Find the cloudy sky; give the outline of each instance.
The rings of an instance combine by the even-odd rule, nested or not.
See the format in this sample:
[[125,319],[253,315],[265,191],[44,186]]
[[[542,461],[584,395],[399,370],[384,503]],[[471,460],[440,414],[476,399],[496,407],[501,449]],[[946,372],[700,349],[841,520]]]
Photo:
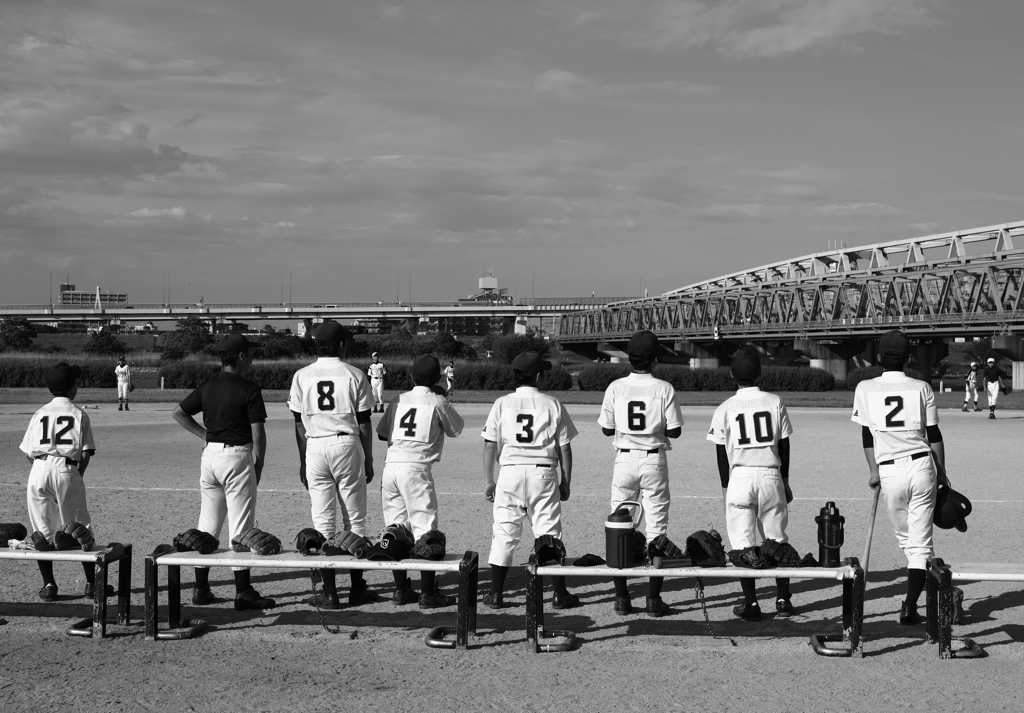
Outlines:
[[277,301],[290,271],[294,301],[380,300],[407,297],[410,271],[414,299],[448,299],[471,293],[484,265],[521,296],[541,296],[659,292],[738,269],[823,249],[834,239],[857,245],[1024,218],[1024,75],[1019,33],[1024,24],[1024,2],[1012,0],[307,0],[2,0],[0,21],[0,303],[46,302],[50,271],[83,287],[126,291],[134,302],[160,301],[169,269],[173,301]]

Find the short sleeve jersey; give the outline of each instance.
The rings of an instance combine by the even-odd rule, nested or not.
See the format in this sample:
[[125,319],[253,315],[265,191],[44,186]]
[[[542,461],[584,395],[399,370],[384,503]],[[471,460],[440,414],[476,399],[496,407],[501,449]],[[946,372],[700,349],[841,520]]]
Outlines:
[[998,366],[994,365],[992,366],[987,366],[984,371],[984,375],[986,382],[991,383],[998,382],[1001,377],[1006,377]]
[[975,385],[977,381],[977,371],[973,369],[968,372],[966,377],[966,381],[967,385]]
[[319,357],[317,361],[297,371],[293,377],[288,404],[289,409],[300,416],[308,438],[321,438],[343,433],[353,435],[359,432],[357,413],[370,411],[374,404],[367,376],[362,371],[334,357]]
[[555,464],[559,457],[559,447],[568,445],[578,433],[565,407],[555,398],[541,392],[533,387],[519,387],[515,392],[498,398],[493,405],[487,418],[482,435],[484,439],[499,444],[499,465]]
[[453,438],[460,435],[464,426],[464,421],[447,399],[435,393],[429,387],[417,386],[410,391],[400,394],[392,399],[384,416],[377,425],[377,435],[390,441],[385,463],[404,463],[431,464],[440,461],[446,435]]
[[116,378],[119,383],[127,383],[130,378],[130,368],[126,365],[119,365],[115,367],[115,372]]
[[762,391],[757,387],[745,387],[721,404],[714,413],[707,440],[726,447],[730,468],[741,467],[780,467],[782,463],[778,446],[780,441],[790,437],[793,431],[787,410],[777,395]]
[[80,460],[84,451],[94,453],[96,448],[89,416],[69,399],[62,397],[57,397],[40,409],[32,416],[20,446],[21,451],[31,457],[46,455],[60,456],[73,460]]
[[207,433],[207,442],[242,446],[253,442],[251,423],[265,423],[267,415],[260,387],[236,373],[220,372],[204,382],[179,403],[179,407],[186,413],[193,416],[201,412]]
[[926,427],[937,425],[939,421],[933,390],[927,382],[911,378],[899,371],[888,371],[874,379],[861,381],[856,388],[852,421],[870,429],[874,439],[874,455],[877,463],[930,450]]
[[674,388],[668,383],[649,374],[632,373],[611,383],[605,393],[598,422],[601,427],[615,430],[612,442],[614,447],[620,449],[638,450],[671,449],[667,435],[666,430],[680,428],[684,423],[676,400]]
[[371,363],[368,368],[368,374],[371,379],[378,380],[383,379],[387,372],[385,367],[382,363],[379,362],[375,363]]
[[455,382],[455,372],[453,366],[447,366],[444,370],[444,374],[448,382]]

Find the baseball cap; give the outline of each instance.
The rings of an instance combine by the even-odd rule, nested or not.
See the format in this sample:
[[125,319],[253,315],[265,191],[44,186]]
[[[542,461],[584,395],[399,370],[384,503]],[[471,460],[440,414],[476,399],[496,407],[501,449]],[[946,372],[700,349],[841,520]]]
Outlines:
[[246,352],[250,349],[251,344],[247,338],[243,335],[238,333],[233,333],[223,337],[217,346],[216,351],[221,358],[236,356],[241,353]]
[[77,379],[82,375],[82,370],[80,366],[71,366],[64,362],[60,362],[48,371],[45,376],[45,380],[47,388],[64,392],[68,391],[75,386]]
[[439,380],[441,371],[438,359],[434,356],[425,354],[417,357],[412,366],[412,375],[415,381],[421,377],[427,377],[435,382]]
[[627,353],[631,356],[635,354],[646,359],[652,359],[658,356],[659,350],[659,341],[657,336],[650,331],[645,330],[637,332],[631,337],[627,347]]
[[909,355],[910,349],[910,341],[900,330],[892,330],[882,335],[879,341],[878,350],[880,356],[901,357],[905,357]]
[[317,329],[315,335],[315,342],[330,345],[339,345],[346,341],[351,337],[351,333],[336,321],[332,320],[325,320]]
[[739,381],[754,381],[761,375],[761,365],[760,354],[755,350],[749,347],[744,347],[734,354],[731,364],[731,370],[733,377]]
[[975,368],[978,366],[978,362],[976,361],[972,361],[970,364],[971,368]]
[[535,376],[544,371],[551,369],[551,363],[540,356],[537,352],[532,351],[528,351],[520,354],[513,359],[511,366],[514,372],[530,377]]
[[996,360],[994,358],[990,357],[987,359],[987,363],[995,363]]
[[372,357],[377,357],[378,355],[378,351],[377,353],[376,351],[371,354]]
[[399,561],[408,557],[411,555],[411,549],[409,545],[403,541],[393,532],[388,531],[384,533],[379,542],[371,547],[367,554],[366,559],[373,561]]

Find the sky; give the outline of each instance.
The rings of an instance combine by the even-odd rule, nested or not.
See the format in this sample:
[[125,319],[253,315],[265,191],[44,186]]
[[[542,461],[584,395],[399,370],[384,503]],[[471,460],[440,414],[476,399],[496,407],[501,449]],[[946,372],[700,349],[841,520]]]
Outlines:
[[832,241],[860,245],[1024,219],[1024,69],[1019,39],[1024,3],[1012,0],[456,0],[2,0],[0,18],[0,303],[44,303],[67,272],[79,289],[127,292],[131,302],[161,302],[169,286],[174,302],[322,301],[447,300],[473,293],[484,268],[519,297],[655,294],[727,273],[826,249]]

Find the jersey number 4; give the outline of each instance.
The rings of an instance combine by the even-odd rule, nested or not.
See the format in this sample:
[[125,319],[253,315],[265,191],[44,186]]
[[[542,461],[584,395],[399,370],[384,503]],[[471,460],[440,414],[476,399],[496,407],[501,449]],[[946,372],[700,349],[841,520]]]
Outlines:
[[[774,434],[771,413],[767,411],[760,411],[752,414],[751,418],[753,423],[754,439],[757,443],[769,443],[774,441]],[[739,433],[738,445],[747,445],[751,443],[751,439],[748,435],[747,424],[746,420],[747,414],[743,413],[739,413],[736,417],[736,421]]]
[[[58,416],[55,422],[53,438],[52,442],[56,445],[74,445],[73,439],[65,439],[64,436],[75,427],[75,418],[71,416]],[[42,437],[40,441],[40,445],[46,445],[51,444],[49,416],[43,416],[41,419],[42,431]],[[57,430],[59,426],[64,426],[58,430]]]
[[416,419],[417,409],[411,407],[400,420],[399,424],[402,428],[405,436],[409,438],[415,437],[417,428]]

